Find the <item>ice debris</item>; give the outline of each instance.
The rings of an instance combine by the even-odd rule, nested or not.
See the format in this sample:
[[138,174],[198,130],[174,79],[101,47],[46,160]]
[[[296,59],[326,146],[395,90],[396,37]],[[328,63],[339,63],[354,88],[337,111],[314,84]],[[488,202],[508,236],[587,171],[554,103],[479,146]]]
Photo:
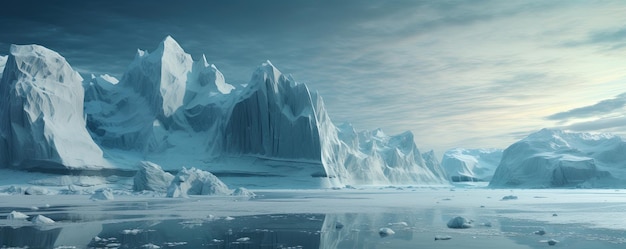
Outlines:
[[237,196],[244,197],[252,198],[256,197],[256,194],[253,192],[243,187],[238,187],[240,188],[235,189],[232,194],[233,196]]
[[113,200],[114,198],[113,192],[112,189],[108,188],[103,188],[95,191],[95,193],[89,198],[92,200]]
[[50,194],[50,191],[47,189],[42,187],[36,186],[29,186],[24,192],[25,195],[46,195]]
[[453,218],[447,223],[447,227],[449,228],[458,229],[463,229],[470,228],[473,226],[471,221],[463,217],[458,216]]
[[31,222],[35,224],[51,224],[55,223],[55,221],[45,216],[41,215],[37,215],[37,216],[33,218]]
[[554,239],[551,239],[547,241],[548,245],[552,246],[556,245],[559,241]]
[[385,228],[380,228],[379,231],[379,236],[382,238],[393,235],[394,234],[396,233],[390,228],[384,227]]
[[518,198],[517,196],[513,195],[507,195],[509,196],[505,196],[500,199],[502,200],[517,200]]
[[231,190],[220,180],[214,175],[209,172],[193,168],[188,169],[183,167],[183,168],[176,176],[170,185],[167,192],[167,197],[186,197],[189,195],[227,195],[231,194]]
[[23,213],[17,211],[13,211],[8,215],[7,216],[7,220],[26,220],[29,216]]

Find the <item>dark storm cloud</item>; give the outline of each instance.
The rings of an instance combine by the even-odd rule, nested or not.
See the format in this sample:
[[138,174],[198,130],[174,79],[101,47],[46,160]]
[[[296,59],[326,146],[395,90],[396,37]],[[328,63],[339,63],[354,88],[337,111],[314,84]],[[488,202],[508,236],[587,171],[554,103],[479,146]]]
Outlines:
[[547,117],[547,119],[552,120],[567,120],[573,118],[585,118],[597,116],[605,114],[611,114],[617,110],[621,110],[626,104],[626,93],[622,93],[614,98],[601,101],[593,105],[577,108],[567,111],[554,114]]

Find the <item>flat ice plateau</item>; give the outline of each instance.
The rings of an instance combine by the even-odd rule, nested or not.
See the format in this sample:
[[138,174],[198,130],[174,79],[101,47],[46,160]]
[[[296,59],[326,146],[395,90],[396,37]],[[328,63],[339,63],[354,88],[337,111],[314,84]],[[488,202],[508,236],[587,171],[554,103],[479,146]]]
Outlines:
[[[487,189],[475,186],[459,188],[395,186],[354,189],[282,190],[255,190],[257,197],[250,199],[228,196],[194,196],[190,198],[174,199],[139,194],[117,195],[113,201],[91,201],[88,195],[69,195],[61,197],[53,195],[0,195],[0,247],[25,248],[440,248],[549,248],[548,241],[556,241],[555,248],[623,248],[626,244],[626,224],[622,216],[626,209],[626,192],[622,190],[543,189],[539,190],[523,190]],[[473,225],[466,229],[451,229],[446,226],[449,220],[458,216],[468,219]],[[41,214],[56,222],[48,224],[34,224],[30,220]],[[28,215],[27,219],[5,219],[13,210]],[[378,232],[384,228],[390,228],[395,233],[381,237]]]

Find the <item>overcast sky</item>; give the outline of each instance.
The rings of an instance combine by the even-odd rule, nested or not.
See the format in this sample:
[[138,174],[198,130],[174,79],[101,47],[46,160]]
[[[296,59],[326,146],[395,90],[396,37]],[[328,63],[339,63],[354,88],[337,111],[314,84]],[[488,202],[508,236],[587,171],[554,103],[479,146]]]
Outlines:
[[10,44],[40,44],[59,52],[80,73],[110,74],[120,78],[138,48],[151,51],[169,34],[196,60],[203,54],[224,73],[227,81],[232,84],[246,83],[256,67],[266,60],[321,94],[334,123],[350,122],[358,129],[382,128],[389,135],[411,129],[422,152],[433,148],[439,155],[449,148],[503,148],[534,131],[548,127],[556,127],[578,131],[626,133],[626,1],[499,1],[368,1],[364,0],[332,1],[180,1],[60,1],[9,0],[0,11],[0,54],[7,54]]

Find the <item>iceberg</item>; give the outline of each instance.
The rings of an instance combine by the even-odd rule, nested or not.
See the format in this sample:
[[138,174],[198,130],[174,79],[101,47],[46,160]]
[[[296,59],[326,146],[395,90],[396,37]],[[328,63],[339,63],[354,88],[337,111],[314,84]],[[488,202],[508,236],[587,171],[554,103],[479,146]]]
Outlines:
[[176,176],[167,190],[167,197],[177,198],[178,197],[187,197],[190,195],[230,195],[232,192],[223,182],[210,172],[204,171],[194,168],[186,169],[188,168],[183,168]]
[[133,179],[133,191],[150,191],[165,192],[174,178],[172,174],[166,172],[158,165],[151,162],[145,161],[141,161],[138,165],[139,169]]
[[464,182],[468,181],[472,182],[477,181],[490,181],[494,173],[500,162],[502,156],[503,150],[499,149],[471,149],[455,148],[445,152],[442,159],[442,166],[450,180],[454,182]]
[[235,175],[246,186],[260,186],[266,183],[306,186],[313,185],[331,187],[359,184],[447,184],[445,173],[431,152],[422,154],[416,146],[411,131],[390,137],[380,130],[358,132],[349,124],[335,126],[325,108],[323,99],[304,84],[281,72],[269,61],[262,63],[256,70],[247,84],[229,84],[215,65],[208,63],[204,55],[198,60],[193,60],[173,38],[168,35],[153,52],[139,50],[120,80],[108,75],[92,76],[84,81],[58,53],[37,45],[14,46],[7,60],[0,91],[5,100],[0,107],[0,158],[3,164],[19,169],[35,168],[46,169],[106,169],[136,171],[138,162],[149,161],[163,168],[140,167],[135,180],[137,190],[162,189],[167,177],[162,171],[176,170],[187,164],[212,172],[226,180],[233,180]]
[[47,224],[51,224],[55,223],[55,221],[43,215],[37,215],[30,221],[34,224],[39,225]]
[[21,212],[15,211],[13,211],[6,216],[6,219],[9,220],[25,220],[29,218],[29,216]]
[[493,187],[522,187],[529,188],[576,187],[624,187],[623,183],[626,178],[626,142],[619,136],[603,134],[577,133],[551,129],[543,129],[511,145],[503,153],[502,159],[489,185]]
[[83,109],[84,91],[81,76],[73,70],[63,57],[57,53],[41,46],[35,45],[12,45],[6,63],[0,83],[0,96],[3,100],[0,104],[0,163],[6,167],[24,169],[28,168],[69,169],[100,169],[111,167],[103,158],[103,153],[99,146],[94,142],[87,130]]

